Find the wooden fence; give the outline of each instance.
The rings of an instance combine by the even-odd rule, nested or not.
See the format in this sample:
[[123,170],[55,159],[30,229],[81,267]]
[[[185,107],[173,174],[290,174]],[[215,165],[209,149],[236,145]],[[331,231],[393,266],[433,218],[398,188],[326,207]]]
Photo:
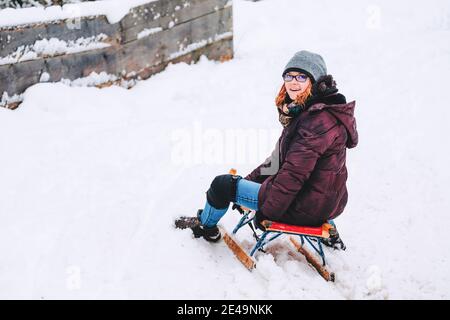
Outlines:
[[[210,59],[224,61],[233,58],[232,8],[231,0],[158,0],[132,9],[120,22],[110,24],[105,16],[84,17],[76,20],[63,20],[19,26],[0,28],[0,99],[3,95],[3,105],[14,109],[20,102],[20,98],[9,102],[4,98],[22,94],[29,86],[42,81],[42,74],[46,75],[46,81],[55,82],[65,79],[73,80],[85,77],[94,72],[102,72],[126,79],[145,79],[162,70],[170,63],[197,61],[204,54]],[[72,53],[66,53],[47,56],[37,56],[30,60],[22,59],[1,64],[2,58],[9,57],[25,48],[33,48],[39,40],[55,38],[72,44],[79,39],[100,37],[104,47]]]

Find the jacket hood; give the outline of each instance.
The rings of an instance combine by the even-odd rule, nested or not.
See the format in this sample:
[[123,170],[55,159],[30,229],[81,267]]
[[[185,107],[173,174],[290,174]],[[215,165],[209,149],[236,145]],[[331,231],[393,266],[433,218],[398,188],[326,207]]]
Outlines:
[[357,146],[358,142],[358,134],[356,124],[356,120],[354,116],[355,101],[352,101],[348,103],[336,104],[332,104],[318,103],[311,106],[308,110],[310,112],[321,110],[325,110],[334,116],[340,123],[344,125],[348,134],[348,137],[346,145],[349,149]]
[[345,96],[337,92],[336,83],[331,75],[323,76],[313,85],[312,92],[313,96],[306,103],[306,108],[309,112],[313,112],[321,110],[325,110],[334,116],[346,128],[348,135],[348,139],[346,145],[349,149],[355,147],[358,143],[358,134],[356,124],[356,120],[354,116],[355,100],[347,103]]

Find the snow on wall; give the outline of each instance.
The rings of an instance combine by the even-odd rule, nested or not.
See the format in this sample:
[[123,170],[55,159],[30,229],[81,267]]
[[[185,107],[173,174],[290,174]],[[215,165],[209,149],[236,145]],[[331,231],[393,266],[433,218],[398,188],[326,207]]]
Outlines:
[[158,0],[129,0],[125,1],[121,0],[99,0],[101,1],[85,2],[74,4],[67,4],[62,6],[54,6],[43,8],[32,7],[32,8],[15,9],[9,8],[0,10],[0,27],[4,27],[28,24],[42,22],[48,22],[57,20],[74,19],[72,18],[91,16],[105,15],[110,23],[115,23],[119,21],[129,12],[131,8],[144,4],[156,1]]
[[23,101],[23,94],[16,94],[12,96],[8,96],[10,95],[6,92],[3,92],[3,93],[0,100],[0,107],[4,107],[10,104],[14,104]]
[[98,73],[94,72],[92,72],[89,76],[72,80],[62,78],[60,82],[69,86],[84,87],[91,87],[100,85],[108,82],[112,82],[118,80],[118,77],[114,75],[108,74],[105,72]]
[[78,78],[74,80],[66,79],[62,78],[60,82],[68,86],[73,87],[98,87],[107,84],[116,84],[124,88],[128,89],[132,87],[136,84],[139,79],[132,79],[128,80],[124,78],[111,74],[104,72],[96,73],[98,72],[93,72],[86,77]]
[[216,41],[221,41],[219,40],[225,39],[232,36],[232,32],[225,32],[227,33],[217,34],[213,37],[194,43],[190,44],[187,46],[176,52],[171,54],[168,59],[174,59],[194,51],[204,47]]
[[137,39],[141,39],[150,35],[154,34],[163,30],[161,27],[157,27],[155,28],[149,28],[151,29],[146,28],[137,34]]
[[103,42],[108,37],[104,34],[99,34],[99,35],[87,38],[80,38],[74,41],[66,41],[55,38],[39,40],[34,43],[35,44],[20,47],[13,53],[5,57],[0,57],[0,65],[16,63],[46,57],[50,57],[65,54],[77,53],[102,48],[109,47],[110,44]]

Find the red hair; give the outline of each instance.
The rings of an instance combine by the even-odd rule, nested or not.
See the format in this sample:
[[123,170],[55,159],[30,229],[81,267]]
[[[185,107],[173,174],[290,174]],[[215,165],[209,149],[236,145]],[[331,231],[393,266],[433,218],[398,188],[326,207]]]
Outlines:
[[[302,93],[298,94],[294,102],[298,105],[302,105],[306,102],[307,98],[311,96],[312,87],[312,83],[310,81],[308,86]],[[275,100],[275,103],[277,107],[281,108],[285,103],[285,98],[287,93],[286,88],[284,82]]]

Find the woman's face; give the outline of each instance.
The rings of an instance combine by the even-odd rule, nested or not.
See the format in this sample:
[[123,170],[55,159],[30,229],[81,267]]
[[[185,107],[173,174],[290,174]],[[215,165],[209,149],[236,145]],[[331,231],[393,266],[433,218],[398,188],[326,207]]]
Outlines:
[[[304,74],[299,72],[293,71],[287,73],[284,77],[284,82],[286,90],[290,98],[290,99],[295,100],[297,96],[305,91],[311,83],[310,79]],[[300,82],[296,79],[299,78]],[[301,77],[296,77],[296,76],[300,76]]]

